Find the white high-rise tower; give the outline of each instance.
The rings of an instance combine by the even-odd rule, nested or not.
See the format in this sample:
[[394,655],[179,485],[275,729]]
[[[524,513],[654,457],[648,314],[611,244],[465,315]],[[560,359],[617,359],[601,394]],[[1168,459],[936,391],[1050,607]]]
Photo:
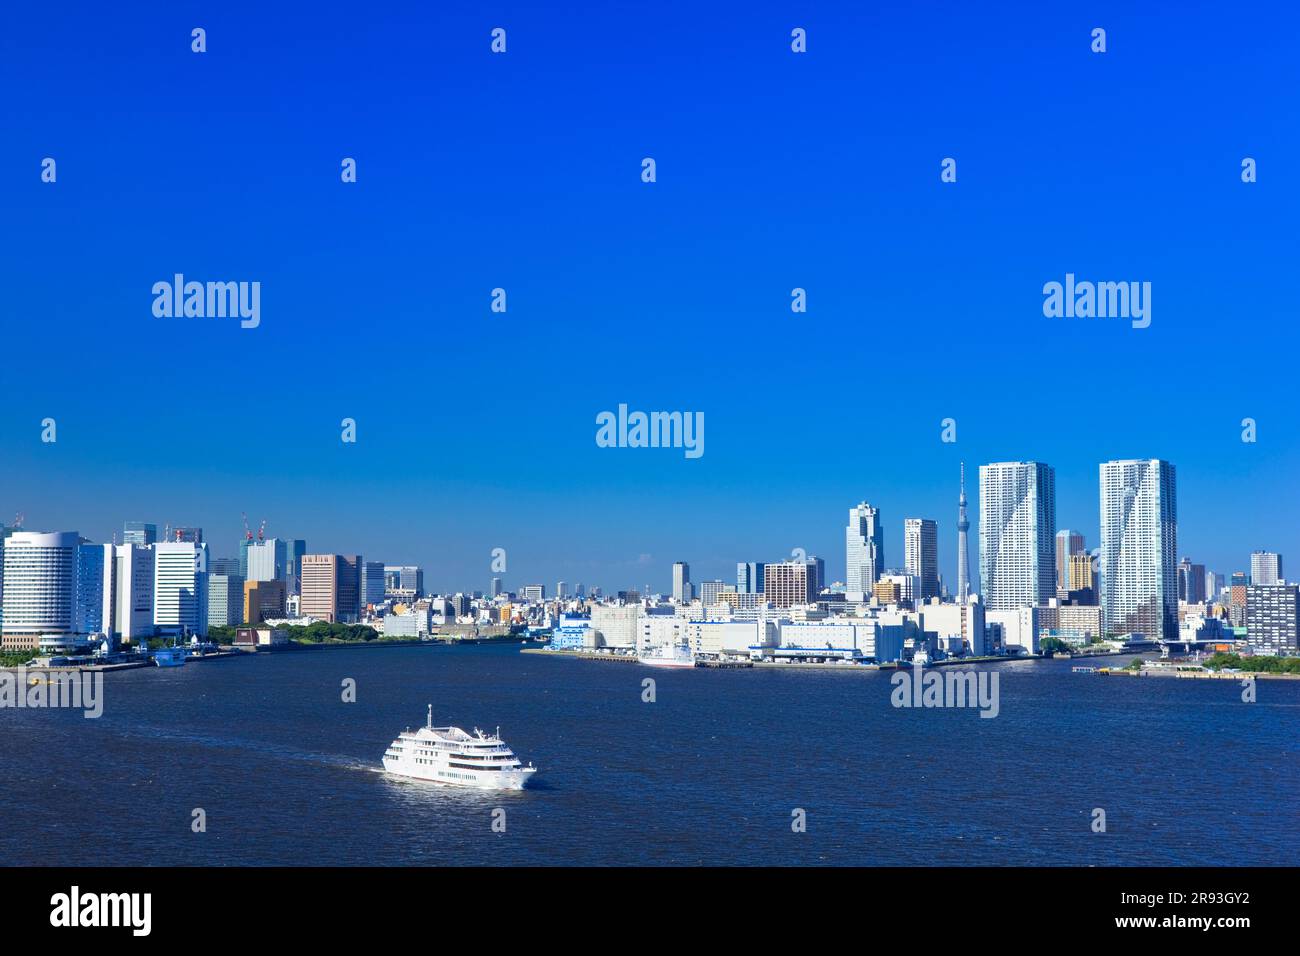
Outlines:
[[982,596],[986,607],[992,610],[1006,610],[1045,605],[1055,596],[1056,579],[1054,545],[1056,512],[1055,503],[1054,470],[1048,465],[1037,462],[1006,462],[983,465],[980,469],[980,564]]
[[1176,639],[1178,635],[1178,590],[1176,548],[1176,478],[1173,464],[1154,459],[1109,461],[1100,465],[1101,554],[1100,559],[1102,627],[1105,634],[1141,633],[1148,639]]
[[850,592],[870,592],[884,571],[883,538],[879,510],[863,502],[850,510],[848,524],[846,528],[846,590]]

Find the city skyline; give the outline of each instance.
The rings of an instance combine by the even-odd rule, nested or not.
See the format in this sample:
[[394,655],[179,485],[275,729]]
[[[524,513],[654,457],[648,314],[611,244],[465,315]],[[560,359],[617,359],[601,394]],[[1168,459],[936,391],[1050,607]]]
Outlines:
[[[656,568],[660,560],[644,551],[627,580],[604,581],[595,576],[533,572],[520,573],[516,579],[508,572],[493,572],[483,576],[486,584],[466,574],[463,581],[440,585],[440,572],[430,573],[430,564],[381,554],[377,558],[363,547],[319,548],[296,533],[288,540],[267,532],[264,539],[249,539],[246,523],[228,548],[224,548],[210,528],[201,522],[192,520],[187,525],[171,527],[172,532],[201,533],[212,561],[236,561],[242,544],[260,547],[278,547],[287,543],[299,546],[314,554],[340,554],[356,550],[365,555],[368,563],[380,562],[391,567],[403,564],[419,567],[431,582],[430,593],[490,593],[493,580],[500,578],[505,591],[521,592],[526,585],[543,583],[549,588],[559,581],[567,580],[583,584],[587,591],[596,586],[608,594],[627,589],[663,594],[674,594],[673,566],[681,561],[694,570],[687,571],[697,596],[699,581],[722,580],[729,587],[735,587],[737,563],[773,563],[789,560],[800,552],[830,562],[825,583],[848,583],[848,566],[843,537],[835,548],[815,549],[797,545],[788,553],[766,553],[721,559],[722,565],[716,572],[709,562],[683,556],[680,547],[663,560],[664,568]],[[905,523],[917,521],[935,522],[939,577],[946,592],[956,596],[957,507],[954,503],[952,521],[918,515],[899,516],[895,536],[899,539],[891,549],[889,512],[886,507],[871,507],[871,521],[883,529],[883,571],[897,573],[905,571],[908,528]],[[1104,536],[1104,515],[1098,510],[1095,531],[1082,530],[1081,521],[1066,526],[1058,516],[1053,520],[1055,527],[1044,527],[1038,558],[1042,567],[1034,573],[1041,579],[1042,601],[1055,592],[1056,564],[1059,550],[1058,535],[1067,532],[1083,535],[1087,553],[1100,554]],[[1228,579],[1235,571],[1249,575],[1262,556],[1274,557],[1286,549],[1275,547],[1255,547],[1232,564],[1220,567],[1184,549],[1184,531],[1182,518],[1183,492],[1178,490],[1178,513],[1174,520],[1178,538],[1174,565],[1186,559]],[[971,515],[973,542],[971,592],[989,598],[980,570],[986,561],[982,544],[981,520],[983,508],[978,486],[967,489],[968,511]],[[142,533],[141,526],[154,525],[160,542],[168,525],[136,517],[119,522],[116,530],[102,540],[80,528],[71,529],[94,543],[122,543],[124,538]],[[1050,463],[1016,461],[976,465],[981,477],[987,468],[1031,465],[1045,470],[1049,477],[1053,510],[1056,501],[1055,469]],[[1132,461],[1128,459],[1113,459],[1098,463],[1097,489],[1101,490],[1107,465]],[[58,528],[37,528],[24,516],[23,530],[56,533]],[[488,569],[497,567],[496,548],[487,553]],[[434,562],[434,568],[455,568],[454,561]],[[571,559],[558,566],[569,570],[582,564]],[[851,519],[861,511],[864,502],[849,509]],[[819,535],[803,536],[808,540],[825,537],[824,528]],[[1174,586],[1176,591],[1177,571],[1174,567]],[[1047,586],[1047,577],[1052,579],[1052,588]],[[1137,459],[1142,462],[1159,459]],[[1006,606],[1016,606],[1014,600]]]

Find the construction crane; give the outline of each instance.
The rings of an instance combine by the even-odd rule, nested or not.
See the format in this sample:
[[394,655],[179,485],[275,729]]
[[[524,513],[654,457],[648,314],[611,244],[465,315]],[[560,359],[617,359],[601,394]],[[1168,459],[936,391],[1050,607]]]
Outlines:
[[249,528],[247,516],[246,512],[241,512],[241,516],[243,523],[244,531],[246,540],[251,541],[254,536]]
[[267,522],[267,519],[262,519],[261,524],[258,530],[257,535],[257,540],[260,542],[264,541],[264,533]]
[[23,524],[25,516],[23,513],[16,513],[13,526],[16,529],[21,528]]

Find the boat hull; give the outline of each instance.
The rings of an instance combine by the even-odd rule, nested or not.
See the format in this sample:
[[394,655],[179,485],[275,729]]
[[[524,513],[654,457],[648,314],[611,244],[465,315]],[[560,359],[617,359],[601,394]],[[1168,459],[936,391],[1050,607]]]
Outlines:
[[650,657],[642,657],[638,658],[639,663],[647,666],[677,668],[695,668],[695,660],[687,659],[661,658]]
[[461,771],[429,766],[411,766],[402,761],[385,758],[383,762],[385,771],[394,776],[446,785],[485,790],[523,790],[537,769],[526,767],[497,771]]

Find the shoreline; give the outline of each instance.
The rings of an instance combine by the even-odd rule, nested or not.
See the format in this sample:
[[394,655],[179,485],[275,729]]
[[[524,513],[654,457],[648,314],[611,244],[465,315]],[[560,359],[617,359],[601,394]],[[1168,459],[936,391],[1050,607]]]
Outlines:
[[[910,665],[898,662],[879,664],[855,663],[812,663],[753,660],[749,661],[715,661],[701,662],[696,667],[704,670],[760,668],[872,673],[906,670]],[[1138,677],[1155,676],[1165,678],[1239,680],[1248,677],[1267,679],[1300,680],[1300,675],[1242,671],[1230,673],[1201,670],[1196,671],[1156,668],[1133,671],[1122,667],[1087,676],[1111,676],[1120,675]],[[1133,656],[1138,652],[1119,651],[1060,658],[1051,656],[985,657],[941,660],[924,665],[927,669],[962,665],[1008,663],[1076,662],[1106,657]],[[590,653],[567,649],[551,650],[545,647],[525,647],[519,653],[549,656],[555,658],[633,664],[640,663],[636,656],[596,652]]]

